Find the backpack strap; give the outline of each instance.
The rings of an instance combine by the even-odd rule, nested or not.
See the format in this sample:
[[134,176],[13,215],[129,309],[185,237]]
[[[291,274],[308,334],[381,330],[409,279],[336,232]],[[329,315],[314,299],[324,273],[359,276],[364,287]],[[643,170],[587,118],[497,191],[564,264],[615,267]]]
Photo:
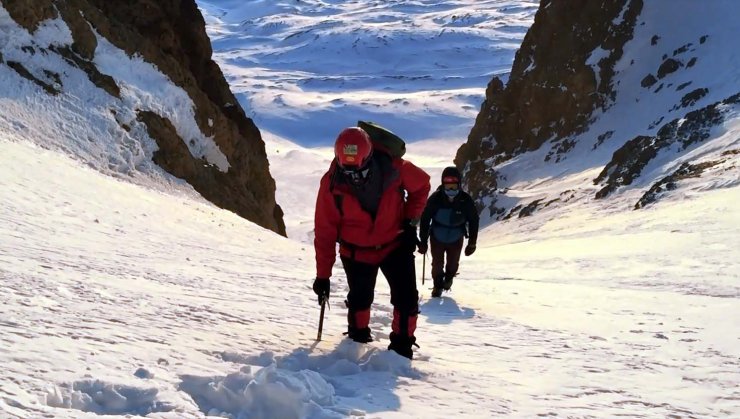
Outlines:
[[344,196],[341,194],[333,194],[333,196],[337,210],[338,210],[341,218],[344,214],[343,213],[343,204],[342,206]]
[[337,179],[339,175],[337,168],[336,160],[334,160],[331,165],[332,171],[330,178],[329,192],[332,193],[335,203],[335,205],[341,217],[343,216],[343,209],[342,205],[343,199],[343,195],[341,194],[334,193],[335,187],[338,181]]

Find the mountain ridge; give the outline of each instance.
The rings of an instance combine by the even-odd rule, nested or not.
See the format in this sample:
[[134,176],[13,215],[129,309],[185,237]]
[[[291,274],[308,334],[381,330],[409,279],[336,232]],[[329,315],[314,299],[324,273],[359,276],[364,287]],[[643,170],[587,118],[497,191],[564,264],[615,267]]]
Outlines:
[[[70,71],[82,71],[92,84],[111,97],[104,100],[118,123],[109,127],[107,136],[94,140],[114,143],[103,147],[121,148],[121,141],[138,143],[137,148],[168,173],[187,182],[205,198],[262,226],[284,235],[285,229],[282,210],[275,200],[275,186],[259,130],[243,112],[217,65],[211,59],[212,52],[202,15],[193,0],[117,2],[90,0],[35,0],[24,2],[2,0],[0,4],[11,20],[29,32],[26,38],[6,20],[5,29],[9,42],[2,51],[6,65],[0,68],[18,75],[43,89],[62,107],[74,106],[69,89],[78,89],[69,80]],[[122,70],[121,65],[106,68],[104,49],[116,54],[116,47],[133,61],[140,60],[151,65],[163,75],[162,82],[173,84],[172,91],[182,89],[185,95],[175,99],[156,97],[156,90],[140,85],[141,79],[138,74],[114,74]],[[38,33],[46,30],[47,22],[53,22],[61,37],[46,40]],[[136,172],[137,168],[126,162],[122,171]],[[160,105],[169,101],[168,112],[163,112]],[[90,112],[85,117],[109,119]],[[80,148],[89,149],[96,146],[77,144]],[[90,161],[90,156],[80,152],[82,158]],[[70,148],[61,141],[60,148]]]
[[[698,167],[711,160],[723,169],[706,171],[705,176],[717,174],[732,178],[730,185],[740,184],[740,175],[728,156],[739,146],[721,132],[732,131],[738,108],[734,98],[740,90],[740,81],[727,69],[736,68],[740,60],[732,48],[732,33],[740,29],[729,17],[738,6],[722,0],[704,8],[683,0],[672,10],[638,0],[573,2],[542,0],[533,25],[517,54],[509,81],[505,84],[494,77],[489,84],[484,103],[466,142],[458,150],[454,163],[465,172],[467,185],[484,215],[491,220],[530,216],[547,206],[564,204],[577,195],[589,200],[602,200],[635,188],[642,188],[643,198],[633,200],[632,207],[637,209],[671,195],[681,182],[673,182],[670,191],[656,184],[684,163]],[[556,183],[560,172],[583,173],[584,180],[573,190],[571,185],[527,200],[507,198],[515,189],[524,194],[527,182],[535,182],[525,174],[533,168]],[[686,161],[692,151],[711,142],[724,145],[716,153],[690,162]],[[647,166],[653,169],[657,158],[664,160],[669,152],[672,165],[659,171],[637,169]],[[599,168],[602,173],[587,180],[585,171]],[[673,150],[671,144],[684,143],[681,149]],[[686,119],[694,122],[679,129]],[[633,183],[632,176],[641,178],[639,184]],[[716,21],[716,25],[704,26],[706,21]],[[653,186],[660,194],[648,193]],[[696,139],[688,142],[680,140],[689,137]]]

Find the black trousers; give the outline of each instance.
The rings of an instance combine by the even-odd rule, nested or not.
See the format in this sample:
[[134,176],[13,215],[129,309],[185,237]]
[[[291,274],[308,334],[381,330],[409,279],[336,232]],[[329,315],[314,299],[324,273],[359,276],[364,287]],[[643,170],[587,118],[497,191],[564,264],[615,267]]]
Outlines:
[[369,309],[374,301],[374,292],[378,271],[382,271],[389,284],[391,296],[391,303],[395,309],[407,315],[415,315],[418,311],[418,291],[416,285],[416,277],[413,251],[402,245],[390,253],[380,264],[374,265],[361,262],[345,257],[341,258],[348,282],[349,290],[347,297],[349,311],[359,311]]
[[[430,239],[432,260],[432,277],[434,282],[434,286],[440,286],[446,277],[451,278],[458,272],[460,258],[463,245],[464,238],[460,238],[458,241],[451,243],[442,243],[438,241],[432,236]],[[445,254],[447,259],[445,264]]]

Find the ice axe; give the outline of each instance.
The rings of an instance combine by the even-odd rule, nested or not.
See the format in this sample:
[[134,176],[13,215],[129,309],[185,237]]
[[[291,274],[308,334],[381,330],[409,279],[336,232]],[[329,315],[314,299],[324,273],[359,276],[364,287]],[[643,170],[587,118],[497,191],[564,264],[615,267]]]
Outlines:
[[424,285],[425,279],[425,265],[426,253],[424,253],[423,256],[422,274],[422,285]]
[[319,321],[318,330],[317,341],[321,341],[322,334],[325,309],[328,302],[328,296],[324,296],[321,300],[320,318]]

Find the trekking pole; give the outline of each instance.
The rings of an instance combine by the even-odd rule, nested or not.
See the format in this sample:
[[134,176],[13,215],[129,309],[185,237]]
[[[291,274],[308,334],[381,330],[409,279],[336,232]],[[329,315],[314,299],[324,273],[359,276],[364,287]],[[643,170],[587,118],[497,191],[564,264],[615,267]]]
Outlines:
[[325,309],[327,302],[328,298],[324,297],[321,301],[320,319],[319,322],[318,330],[317,341],[321,341],[323,326],[324,317]]
[[425,265],[426,253],[424,253],[423,256],[422,274],[422,285],[424,285],[425,279]]

